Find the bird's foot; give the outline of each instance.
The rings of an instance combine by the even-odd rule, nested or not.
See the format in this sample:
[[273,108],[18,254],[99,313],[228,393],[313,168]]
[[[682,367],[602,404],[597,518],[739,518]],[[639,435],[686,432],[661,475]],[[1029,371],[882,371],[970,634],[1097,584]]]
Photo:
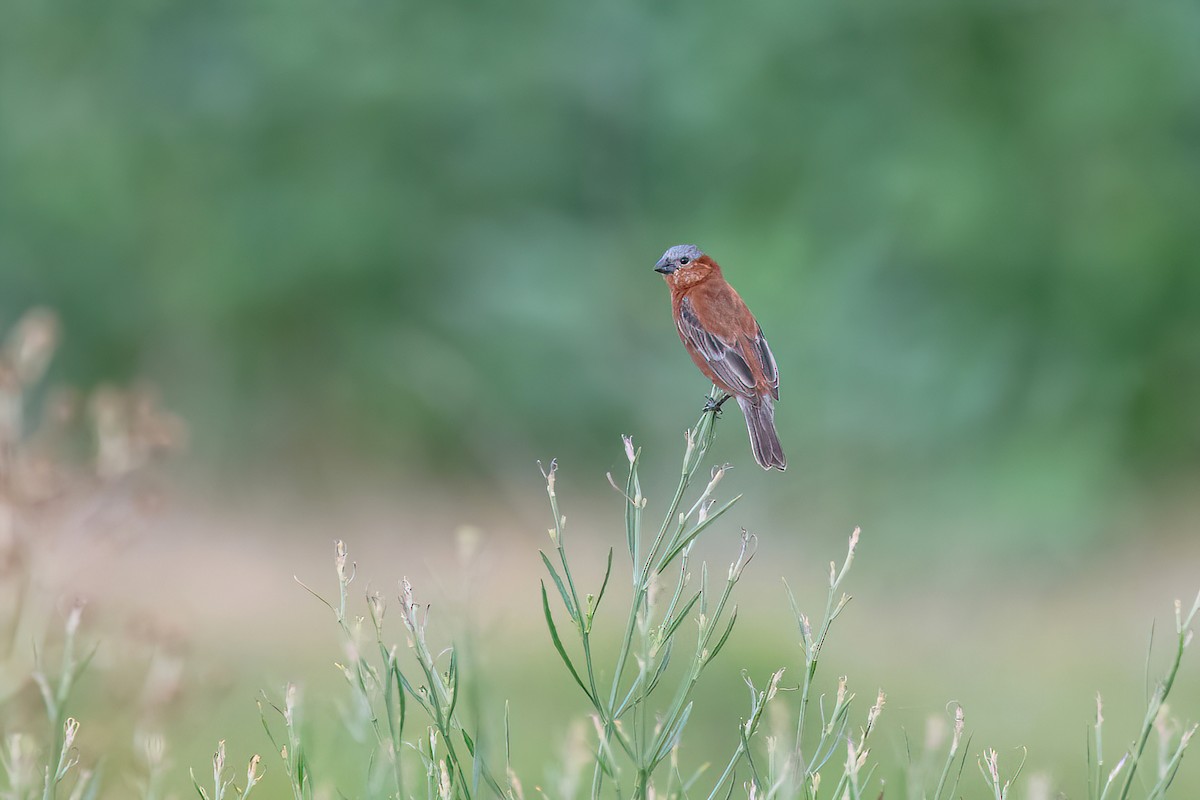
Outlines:
[[722,410],[722,406],[733,396],[725,392],[720,400],[716,400],[710,396],[706,396],[703,412],[713,412],[715,417],[719,418]]

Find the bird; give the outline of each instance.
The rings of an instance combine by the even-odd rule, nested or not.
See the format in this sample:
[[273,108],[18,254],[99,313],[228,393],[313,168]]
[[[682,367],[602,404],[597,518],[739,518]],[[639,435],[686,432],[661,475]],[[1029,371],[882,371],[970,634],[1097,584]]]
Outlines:
[[779,376],[775,359],[759,324],[739,295],[725,279],[717,262],[693,244],[671,246],[656,263],[654,270],[663,275],[668,286],[677,330],[686,350],[696,365],[725,395],[719,402],[709,401],[704,408],[718,414],[722,404],[731,397],[735,397],[746,421],[752,450],[756,462],[764,469],[786,470],[786,460],[774,425],[774,403],[779,397]]

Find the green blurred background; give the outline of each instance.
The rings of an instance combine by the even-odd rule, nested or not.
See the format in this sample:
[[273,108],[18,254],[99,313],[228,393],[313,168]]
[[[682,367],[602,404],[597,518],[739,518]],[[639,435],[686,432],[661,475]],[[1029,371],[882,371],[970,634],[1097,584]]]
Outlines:
[[[634,433],[667,484],[684,426],[693,420],[707,386],[681,350],[654,262],[668,245],[693,241],[712,254],[761,320],[783,375],[778,421],[791,469],[782,477],[753,469],[739,415],[727,413],[717,455],[742,467],[729,480],[751,499],[743,519],[763,536],[814,541],[815,564],[838,552],[851,523],[861,523],[882,553],[877,568],[895,590],[939,605],[938,575],[954,590],[982,580],[1002,594],[1017,573],[1041,591],[1062,578],[1092,585],[1102,558],[1134,559],[1144,545],[1166,553],[1195,534],[1193,490],[1200,460],[1200,8],[1193,2],[939,2],[581,3],[53,2],[9,0],[0,13],[0,321],[7,325],[32,304],[58,309],[67,335],[51,379],[86,387],[106,379],[152,378],[193,429],[186,484],[221,506],[269,507],[276,493],[318,501],[353,491],[415,504],[438,532],[463,522],[538,531],[544,523],[534,458],[560,457],[568,489],[608,503],[602,473],[624,464],[617,434]],[[1136,608],[1162,609],[1197,582],[1194,562],[1178,587],[1146,567]],[[1090,687],[1073,718],[1080,749]],[[1141,674],[1140,640],[1128,643],[1133,672]]]

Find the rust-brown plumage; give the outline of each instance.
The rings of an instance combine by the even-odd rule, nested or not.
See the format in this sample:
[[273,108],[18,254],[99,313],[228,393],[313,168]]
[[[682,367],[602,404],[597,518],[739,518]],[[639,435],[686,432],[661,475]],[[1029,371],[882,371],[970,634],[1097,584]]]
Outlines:
[[778,372],[774,358],[758,323],[738,294],[725,280],[717,263],[693,245],[678,245],[667,250],[654,269],[663,274],[671,292],[672,309],[678,332],[692,360],[717,387],[736,399],[746,419],[754,458],[765,469],[786,469],[786,461],[775,429],[773,404],[778,398]]

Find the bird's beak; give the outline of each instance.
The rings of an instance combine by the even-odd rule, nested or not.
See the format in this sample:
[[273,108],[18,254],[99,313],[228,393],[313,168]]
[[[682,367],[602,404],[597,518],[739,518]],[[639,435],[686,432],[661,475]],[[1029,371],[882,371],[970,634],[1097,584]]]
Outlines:
[[664,274],[670,274],[677,270],[677,266],[673,264],[664,258],[658,261],[654,268],[655,271]]

